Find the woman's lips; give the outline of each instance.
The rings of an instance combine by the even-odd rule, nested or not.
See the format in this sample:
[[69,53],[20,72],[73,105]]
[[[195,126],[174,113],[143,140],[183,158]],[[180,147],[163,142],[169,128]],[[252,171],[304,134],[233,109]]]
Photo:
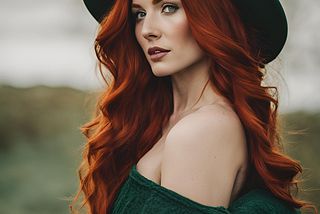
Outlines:
[[152,54],[150,57],[151,60],[154,61],[160,60],[162,58],[168,54],[170,52],[160,52],[158,53]]

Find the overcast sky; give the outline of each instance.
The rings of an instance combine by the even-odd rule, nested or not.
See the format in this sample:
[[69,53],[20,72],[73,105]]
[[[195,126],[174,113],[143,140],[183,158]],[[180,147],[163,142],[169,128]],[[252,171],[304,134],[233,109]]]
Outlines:
[[[67,86],[85,90],[92,90],[101,86],[94,74],[95,56],[93,50],[93,45],[97,24],[86,10],[81,0],[1,0],[0,6],[0,83],[20,87],[28,87],[41,84],[51,86]],[[282,0],[289,22],[289,36],[285,47],[280,57],[283,67],[278,60],[270,66],[280,68],[288,87],[287,93],[282,93],[282,111],[307,110],[320,110],[320,104],[320,26],[320,0]],[[270,67],[268,69],[273,73]],[[286,90],[282,87],[282,91]]]

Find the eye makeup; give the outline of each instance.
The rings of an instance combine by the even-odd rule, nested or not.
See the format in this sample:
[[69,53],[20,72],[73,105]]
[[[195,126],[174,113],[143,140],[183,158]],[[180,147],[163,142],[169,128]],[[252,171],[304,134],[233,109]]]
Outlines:
[[[162,13],[166,15],[170,15],[176,12],[179,8],[177,5],[170,3],[171,4],[166,3],[161,6],[162,7],[161,12]],[[133,16],[136,21],[138,22],[145,17],[146,13],[143,11],[139,10],[135,12],[133,12]],[[140,16],[141,13],[143,17]],[[140,6],[139,6],[140,8],[142,7]],[[137,6],[136,4],[135,7]]]

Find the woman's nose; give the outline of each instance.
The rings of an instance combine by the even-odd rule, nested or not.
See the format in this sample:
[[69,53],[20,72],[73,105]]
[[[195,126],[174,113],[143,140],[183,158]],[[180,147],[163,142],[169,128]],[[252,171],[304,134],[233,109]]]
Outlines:
[[158,26],[159,26],[159,21],[156,16],[146,15],[146,16],[143,21],[143,25],[142,28],[141,33],[144,38],[148,40],[152,40],[159,39],[161,36],[161,32]]

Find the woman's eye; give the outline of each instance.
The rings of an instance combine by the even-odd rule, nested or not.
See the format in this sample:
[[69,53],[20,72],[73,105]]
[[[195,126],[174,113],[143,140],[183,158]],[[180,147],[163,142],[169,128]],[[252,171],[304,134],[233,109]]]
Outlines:
[[145,13],[143,12],[138,12],[134,14],[136,20],[138,20],[145,17]]
[[[177,6],[169,5],[165,5],[163,8],[162,12],[165,13],[170,13],[175,12],[178,8]],[[134,17],[137,22],[144,18],[146,15],[146,13],[141,11],[137,11],[139,12],[134,13]]]
[[163,10],[165,13],[169,13],[173,12],[178,8],[172,5],[168,5],[166,6],[165,6]]

